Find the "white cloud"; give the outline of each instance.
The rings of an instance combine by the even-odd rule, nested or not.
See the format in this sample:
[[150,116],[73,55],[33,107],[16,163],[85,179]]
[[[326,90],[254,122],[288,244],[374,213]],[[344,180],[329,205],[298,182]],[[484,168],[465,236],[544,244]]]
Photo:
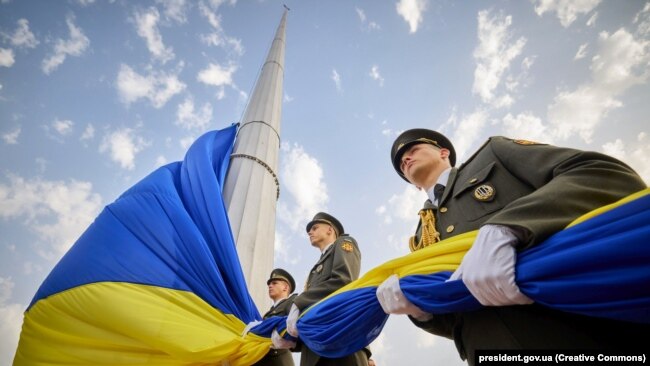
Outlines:
[[337,90],[338,92],[342,92],[342,89],[341,78],[339,74],[336,69],[333,69],[332,71],[331,78],[334,82]]
[[6,35],[4,36],[9,38],[12,45],[18,47],[34,48],[40,43],[29,29],[29,23],[27,19],[22,18],[17,21],[18,25],[17,29],[15,30],[13,34],[9,36]]
[[19,127],[14,130],[5,134],[2,135],[2,138],[6,144],[17,144],[18,142],[18,136],[19,138],[21,132],[21,128]]
[[590,17],[586,23],[586,27],[587,26],[591,27],[594,26],[596,21],[598,17],[598,12],[594,12],[594,14]]
[[562,92],[555,97],[553,103],[548,109],[548,118],[552,127],[552,132],[554,136],[561,140],[566,140],[577,133],[586,142],[590,142],[595,128],[603,117],[606,116],[609,111],[622,106],[621,102],[613,98],[607,91],[599,89],[591,85],[588,85],[571,92]]
[[[221,21],[220,16],[213,11],[201,1],[199,8],[201,15],[207,19],[213,30],[211,33],[201,35],[201,40],[205,43],[209,45],[225,48],[228,51],[233,52],[237,55],[241,56],[244,52],[244,49],[241,43],[241,40],[231,37],[226,34],[221,26]],[[221,1],[219,4],[212,4],[212,8],[215,9],[221,5]]]
[[11,67],[15,62],[14,54],[12,49],[10,49],[0,48],[0,66],[5,67]]
[[163,155],[159,155],[156,159],[155,166],[155,168],[160,167],[167,164],[168,162],[167,157],[166,159]]
[[192,98],[188,97],[182,103],[178,105],[176,124],[186,129],[197,129],[203,131],[207,128],[212,118],[213,109],[210,103],[205,103],[199,111],[195,111],[194,102]]
[[365,13],[363,9],[356,7],[355,8],[356,12],[359,17],[360,20],[362,25],[362,29],[369,31],[376,30],[380,29],[380,27],[376,22],[372,21],[367,21],[367,18]]
[[274,260],[276,264],[280,261],[289,264],[294,265],[300,262],[302,258],[298,251],[292,251],[290,246],[288,244],[284,235],[276,230],[275,234],[274,247]]
[[197,80],[209,85],[220,86],[233,85],[232,74],[237,70],[237,66],[233,65],[224,66],[214,63],[210,63],[207,68],[200,71],[197,76]]
[[546,12],[556,12],[561,23],[564,27],[568,27],[572,22],[576,20],[578,15],[587,14],[599,5],[600,1],[601,0],[537,0],[537,4],[535,7],[535,11],[540,17]]
[[123,169],[132,170],[135,168],[135,158],[137,154],[150,144],[141,137],[136,136],[134,131],[130,128],[125,128],[112,132],[105,136],[101,145],[100,146],[99,151],[103,153],[107,152],[109,155],[112,161],[117,162]]
[[161,4],[164,8],[164,14],[166,18],[176,21],[178,23],[182,24],[187,22],[187,16],[188,4],[186,0],[156,0],[156,3]]
[[443,125],[440,130],[448,136],[451,136],[450,140],[453,142],[457,157],[456,166],[460,165],[464,158],[468,157],[470,150],[475,144],[480,136],[480,134],[487,122],[488,114],[485,110],[478,110],[470,114],[463,116],[461,120],[459,121],[455,111]]
[[574,55],[574,60],[576,60],[584,58],[586,55],[586,50],[588,46],[588,43],[587,43],[580,45],[580,46],[575,56]]
[[7,303],[11,297],[13,289],[15,285],[11,278],[0,277],[0,364],[7,365],[11,365],[18,343],[25,306],[14,303]]
[[552,139],[547,131],[548,127],[543,124],[540,118],[536,117],[530,111],[513,116],[512,114],[507,114],[503,119],[503,127],[504,135],[513,138],[530,140],[548,143],[552,143]]
[[355,7],[355,9],[359,18],[362,23],[365,23],[366,21],[366,17],[365,12],[361,9],[357,7]]
[[[280,178],[290,199],[283,198],[278,207],[278,218],[284,222],[294,231],[304,228],[305,219],[312,216],[320,211],[326,210],[326,205],[329,200],[327,186],[324,180],[324,173],[318,160],[305,152],[303,147],[297,144],[291,145],[283,142],[281,150],[282,155],[280,171]],[[292,204],[286,203],[293,200]]]
[[61,181],[48,181],[37,178],[27,179],[18,176],[10,175],[8,185],[0,184],[0,216],[4,219],[13,219],[24,218],[23,225],[34,232],[49,246],[45,249],[39,250],[39,254],[47,259],[56,260],[69,249],[79,236],[98,214],[101,207],[101,198],[99,194],[92,192],[92,183],[72,180],[68,183]]
[[76,0],[76,2],[80,5],[86,7],[84,6],[89,6],[95,3],[95,0]]
[[158,25],[160,18],[159,11],[155,8],[151,7],[147,10],[142,12],[136,11],[135,15],[135,22],[138,35],[145,39],[148,49],[155,59],[157,59],[163,63],[165,63],[175,57],[172,47],[166,47],[163,42]]
[[585,142],[590,142],[595,128],[599,123],[611,110],[621,107],[623,104],[617,97],[634,85],[646,83],[648,76],[647,64],[650,62],[649,41],[642,39],[634,39],[633,35],[622,28],[612,34],[603,31],[598,38],[598,54],[592,58],[591,67],[591,80],[579,86],[573,91],[562,91],[555,97],[553,102],[548,108],[548,117],[552,130],[552,134],[559,139],[565,140],[577,133]]
[[71,120],[63,120],[55,119],[52,123],[52,128],[58,133],[63,136],[65,136],[69,135],[72,131],[74,124]]
[[179,140],[179,143],[181,147],[183,150],[187,150],[192,144],[196,139],[196,137],[194,136],[188,136]]
[[511,43],[511,35],[508,30],[512,23],[512,16],[497,15],[492,17],[489,11],[482,10],[478,14],[478,33],[479,43],[474,52],[474,58],[478,61],[474,74],[473,92],[481,96],[483,102],[492,103],[494,107],[509,106],[512,102],[512,97],[508,95],[495,97],[495,90],[499,85],[504,74],[509,68],[512,61],[520,55],[526,42],[526,38],[522,37]]
[[647,184],[650,183],[650,162],[647,157],[650,156],[650,139],[645,131],[638,134],[636,141],[624,143],[620,138],[602,145],[602,149],[603,153],[610,155],[621,160],[631,166],[642,178]]
[[89,123],[86,128],[82,134],[80,138],[80,140],[84,141],[85,140],[90,140],[94,138],[95,130],[93,125]]
[[415,33],[423,19],[423,13],[427,7],[427,0],[400,0],[396,5],[396,9],[398,14],[404,18],[409,25],[410,33]]
[[156,72],[151,72],[145,76],[138,74],[129,65],[122,64],[119,71],[117,81],[117,85],[121,100],[127,104],[134,102],[141,98],[149,99],[155,108],[160,108],[166,104],[168,100],[185,89],[186,85],[178,79],[177,75],[172,73]]
[[66,19],[70,35],[69,40],[57,39],[54,47],[53,54],[45,58],[42,63],[42,70],[45,74],[49,74],[61,65],[65,60],[67,56],[80,56],[86,49],[90,43],[89,39],[84,35],[81,29],[75,26],[73,16],[68,16]]
[[641,37],[646,37],[650,36],[650,2],[646,2],[645,6],[641,11],[636,14],[633,22],[637,25],[637,34]]
[[[426,199],[426,193],[410,184],[406,184],[402,192],[391,196],[386,203],[378,207],[375,212],[382,220],[383,224],[389,224],[393,223],[395,219],[399,219],[403,223],[412,224],[417,222],[418,218],[418,213]],[[403,244],[409,241],[407,238],[396,243],[392,243],[395,249],[403,249]],[[405,225],[400,225],[401,228],[405,228]]]
[[369,74],[370,77],[375,80],[379,82],[379,85],[383,87],[384,82],[384,78],[382,76],[379,72],[379,68],[377,65],[373,65]]

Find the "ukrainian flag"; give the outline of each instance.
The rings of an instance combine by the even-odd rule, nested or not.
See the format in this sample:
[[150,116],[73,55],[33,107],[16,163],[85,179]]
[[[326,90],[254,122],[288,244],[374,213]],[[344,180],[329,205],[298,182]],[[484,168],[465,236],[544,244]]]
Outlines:
[[176,365],[229,363],[233,365],[249,365],[260,359],[268,350],[271,340],[250,334],[245,338],[240,337],[245,324],[260,317],[248,293],[237,255],[221,193],[236,132],[234,125],[223,130],[206,133],[192,145],[183,161],[161,167],[138,183],[105,208],[51,272],[39,289],[24,315],[24,322],[14,365],[62,364],[67,365]]
[[[246,323],[261,319],[246,289],[221,193],[237,127],[232,126],[223,130],[207,133],[193,144],[183,161],[160,168],[127,191],[103,211],[46,278],[25,313],[22,331],[14,365],[198,365],[207,364],[251,365],[269,352],[271,330],[284,331],[286,317],[269,318],[242,336]],[[517,282],[522,292],[540,304],[556,309],[592,316],[650,324],[650,189],[646,189],[621,201],[589,213],[543,243],[520,254],[517,263]],[[451,238],[372,269],[361,278],[327,297],[304,312],[298,322],[301,340],[317,353],[331,358],[346,355],[365,347],[380,334],[387,319],[375,296],[377,286],[391,275],[398,274],[404,295],[419,307],[434,314],[474,310],[481,306],[460,281],[447,281],[473,243],[476,231]]]

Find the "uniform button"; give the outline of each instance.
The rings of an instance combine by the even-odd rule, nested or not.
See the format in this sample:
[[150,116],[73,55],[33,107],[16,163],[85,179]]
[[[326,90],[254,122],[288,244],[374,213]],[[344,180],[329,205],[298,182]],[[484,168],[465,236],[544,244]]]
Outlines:
[[444,213],[448,211],[449,210],[445,207],[441,207],[439,211],[442,213]]
[[451,225],[447,227],[446,232],[449,233],[453,232],[454,228],[455,228],[454,225]]
[[470,180],[469,183],[475,183],[479,180],[476,178],[474,178]]

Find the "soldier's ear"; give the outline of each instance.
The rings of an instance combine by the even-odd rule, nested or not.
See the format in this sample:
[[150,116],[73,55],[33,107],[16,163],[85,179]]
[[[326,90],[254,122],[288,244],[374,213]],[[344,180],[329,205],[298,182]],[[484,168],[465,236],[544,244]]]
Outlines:
[[444,158],[449,158],[450,152],[451,151],[445,148],[441,148],[440,151],[441,157]]

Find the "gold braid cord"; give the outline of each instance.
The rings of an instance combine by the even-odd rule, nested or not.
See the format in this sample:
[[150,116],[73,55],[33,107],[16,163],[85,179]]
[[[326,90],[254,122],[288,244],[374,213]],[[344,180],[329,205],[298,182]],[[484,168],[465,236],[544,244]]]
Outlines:
[[436,230],[435,225],[436,224],[434,215],[433,210],[427,210],[423,209],[419,211],[421,226],[421,234],[419,242],[416,243],[417,239],[416,235],[412,236],[409,241],[409,247],[412,253],[421,249],[440,241],[440,233]]

